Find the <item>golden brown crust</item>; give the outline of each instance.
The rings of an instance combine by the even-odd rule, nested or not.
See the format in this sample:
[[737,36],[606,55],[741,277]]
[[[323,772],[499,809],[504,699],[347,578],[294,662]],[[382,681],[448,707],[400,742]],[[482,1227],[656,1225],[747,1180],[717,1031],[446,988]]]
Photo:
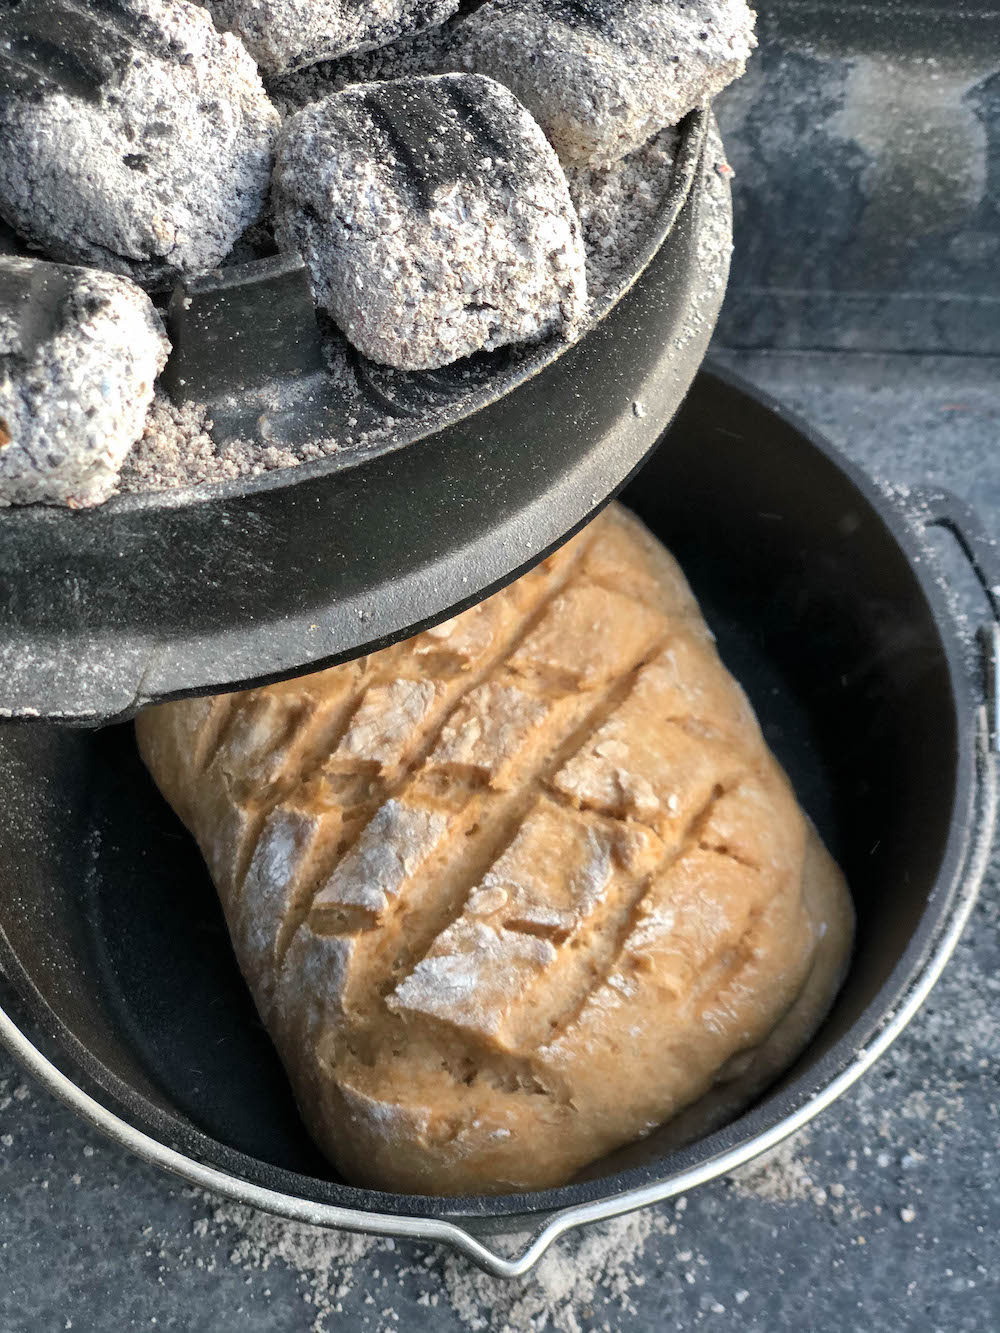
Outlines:
[[806,1043],[837,991],[854,921],[843,878],[805,821],[739,687],[723,668],[690,590],[670,556],[633,517],[615,507],[537,569],[453,621],[366,659],[264,690],[161,706],[136,722],[142,754],[164,793],[198,839],[217,885],[244,974],[284,1060],[310,1131],[347,1178],[373,1187],[419,1193],[493,1192],[553,1185],[680,1112],[688,1124],[702,1104],[705,1124],[746,1104]]

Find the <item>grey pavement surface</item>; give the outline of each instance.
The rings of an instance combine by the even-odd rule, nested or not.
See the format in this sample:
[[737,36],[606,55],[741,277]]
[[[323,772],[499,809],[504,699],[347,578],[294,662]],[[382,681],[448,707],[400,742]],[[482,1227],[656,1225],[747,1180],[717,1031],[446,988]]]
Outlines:
[[[567,1333],[713,1328],[751,1331],[989,1333],[1000,1330],[1000,1278],[997,1261],[1000,1100],[1000,862],[996,859],[970,926],[939,988],[903,1038],[860,1084],[769,1161],[645,1214],[563,1243],[536,1277],[505,1286],[430,1248],[326,1237],[219,1204],[135,1160],[82,1125],[0,1054],[0,1333],[115,1333],[128,1329],[257,1333],[317,1329],[563,1330]],[[984,358],[726,352],[718,357],[797,410],[876,475],[895,484],[940,481],[974,502],[990,525],[1000,526],[1000,362]]]
[[715,102],[734,175],[736,256],[720,331],[729,346],[1000,354],[1000,8],[989,0],[778,0],[757,0],[760,47],[744,75]]

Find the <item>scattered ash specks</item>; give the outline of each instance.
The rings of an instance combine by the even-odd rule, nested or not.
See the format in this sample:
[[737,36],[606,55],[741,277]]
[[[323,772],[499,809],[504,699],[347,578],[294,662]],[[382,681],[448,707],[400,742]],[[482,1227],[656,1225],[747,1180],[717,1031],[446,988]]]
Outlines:
[[826,1203],[826,1192],[814,1183],[813,1175],[814,1165],[805,1153],[810,1140],[808,1132],[802,1131],[783,1142],[769,1152],[733,1172],[730,1178],[735,1192],[746,1195],[751,1195],[769,1202],[805,1202]]
[[600,168],[577,167],[566,170],[571,195],[581,222],[586,251],[588,293],[592,304],[598,303],[619,276],[633,255],[647,240],[663,201],[671,186],[678,140],[677,129],[669,128],[659,133],[648,143],[612,167]]
[[[397,1255],[397,1242],[284,1222],[244,1207],[209,1200],[213,1212],[194,1223],[194,1235],[225,1247],[230,1263],[251,1272],[267,1271],[276,1263],[284,1264],[299,1276],[304,1301],[311,1307],[313,1333],[334,1329],[349,1297],[375,1309],[371,1329],[386,1330],[401,1322],[392,1302],[392,1289],[399,1280],[417,1286],[416,1305],[455,1316],[462,1326],[477,1333],[532,1333],[543,1328],[558,1333],[580,1333],[584,1327],[617,1327],[637,1310],[632,1296],[647,1283],[641,1264],[651,1238],[675,1233],[668,1211],[648,1209],[562,1237],[526,1279],[511,1281],[495,1279],[477,1269],[461,1256],[439,1251],[409,1248]],[[610,1311],[615,1324],[591,1324],[583,1311]]]

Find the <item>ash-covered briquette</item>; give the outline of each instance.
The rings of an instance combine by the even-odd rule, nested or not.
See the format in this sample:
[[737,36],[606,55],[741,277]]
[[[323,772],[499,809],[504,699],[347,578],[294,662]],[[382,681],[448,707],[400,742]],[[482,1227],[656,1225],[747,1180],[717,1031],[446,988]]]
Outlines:
[[237,32],[261,67],[273,74],[283,74],[350,53],[376,49],[408,35],[444,22],[458,10],[460,0],[207,0],[210,8],[220,26]]
[[15,82],[0,84],[0,215],[49,256],[124,274],[151,288],[215,267],[265,206],[279,116],[267,97],[254,62],[234,35],[218,33],[207,10],[186,0],[119,0],[93,8],[86,14],[88,61],[101,75],[90,96],[61,79],[58,52],[39,52],[51,73],[31,91]]
[[754,46],[754,12],[741,0],[545,0],[486,0],[456,31],[456,56],[463,67],[488,73],[508,86],[535,116],[565,164],[601,166],[618,161],[664,127],[674,125],[740,75]]
[[142,432],[156,377],[165,364],[170,347],[160,319],[146,294],[128,279],[88,269],[2,255],[0,259],[0,505],[46,502],[80,507],[102,503],[114,489],[123,459]]
[[457,31],[462,27],[461,20],[457,19],[420,30],[379,48],[355,52],[280,76],[271,76],[266,79],[267,93],[284,118],[311,104],[351,85],[392,81],[404,78],[464,72],[453,54]]
[[329,311],[354,345],[373,360],[408,370],[434,369],[477,351],[573,330],[586,305],[585,259],[580,227],[561,166],[539,127],[509,91],[488,78],[459,74],[350,87],[306,108],[286,122],[278,148],[275,175],[276,236],[283,248],[299,250],[309,267],[315,300]]

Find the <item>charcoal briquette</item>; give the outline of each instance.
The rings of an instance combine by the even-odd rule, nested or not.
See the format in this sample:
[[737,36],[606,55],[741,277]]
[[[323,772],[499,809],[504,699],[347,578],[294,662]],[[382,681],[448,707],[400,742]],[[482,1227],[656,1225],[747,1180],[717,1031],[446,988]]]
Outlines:
[[80,507],[101,503],[112,492],[126,454],[142,432],[156,377],[166,360],[170,348],[159,316],[145,292],[128,279],[90,269],[0,255],[0,505],[45,502]]
[[263,69],[274,74],[286,73],[351,53],[376,49],[445,21],[457,11],[460,0],[209,0],[209,6],[220,25],[237,33]]
[[616,162],[713,96],[741,74],[754,45],[754,12],[741,0],[485,0],[457,29],[455,54],[462,67],[486,73],[508,86],[539,122],[565,164],[601,167]]
[[[258,218],[266,201],[279,116],[267,97],[254,62],[235,36],[217,31],[207,10],[189,0],[118,0],[89,10],[86,61],[100,79],[89,89],[67,81],[58,55],[59,29],[53,30],[51,43],[34,51],[40,71],[33,86],[0,80],[0,164],[0,215],[52,259],[91,265],[127,276],[150,288],[167,286],[176,278],[207,271],[220,263],[243,231]],[[21,11],[14,9],[7,23],[17,24]]]
[[305,108],[287,121],[278,148],[275,175],[276,236],[284,248],[299,250],[309,267],[314,296],[360,350],[375,361],[406,369],[432,369],[483,349],[574,331],[586,303],[585,260],[580,228],[560,163],[535,121],[508,90],[486,77],[458,74],[353,86]]

